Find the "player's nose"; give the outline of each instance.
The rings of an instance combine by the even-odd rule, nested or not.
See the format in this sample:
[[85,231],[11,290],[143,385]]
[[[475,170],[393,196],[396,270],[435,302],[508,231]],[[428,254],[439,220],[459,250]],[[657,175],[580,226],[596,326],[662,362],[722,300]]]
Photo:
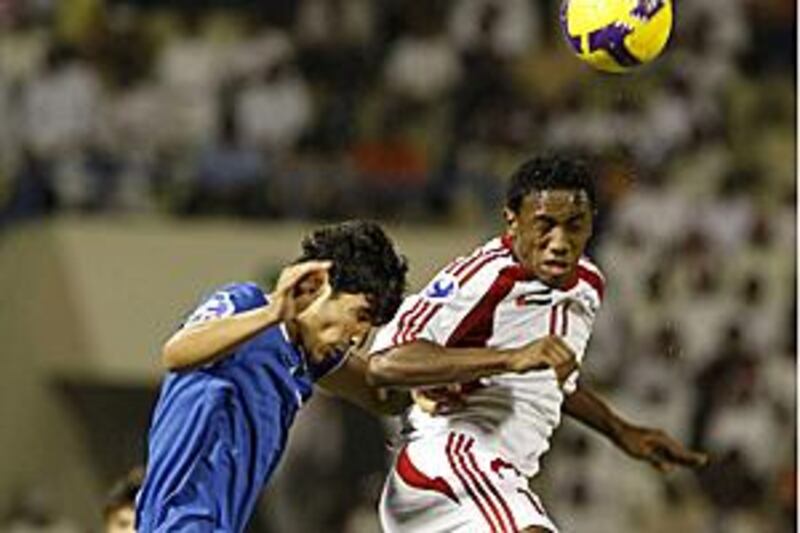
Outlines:
[[569,241],[566,236],[565,232],[556,227],[548,243],[547,250],[552,256],[559,257],[563,257],[568,255],[570,247],[569,246]]

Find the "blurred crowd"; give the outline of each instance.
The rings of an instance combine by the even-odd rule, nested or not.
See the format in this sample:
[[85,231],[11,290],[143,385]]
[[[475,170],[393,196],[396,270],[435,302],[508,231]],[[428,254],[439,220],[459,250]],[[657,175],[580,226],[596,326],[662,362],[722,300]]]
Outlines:
[[[205,9],[187,9],[182,2],[0,1],[0,17],[0,231],[23,220],[58,213],[161,213],[177,216],[221,215],[265,219],[371,216],[384,219],[483,224],[498,216],[504,177],[528,154],[551,148],[580,150],[597,158],[601,208],[592,252],[608,277],[609,293],[587,360],[586,377],[633,418],[662,427],[716,459],[702,474],[662,477],[622,461],[616,451],[568,424],[560,431],[538,487],[564,531],[626,531],[795,532],[796,494],[796,324],[795,3],[781,0],[683,0],[677,7],[675,32],[666,55],[635,76],[601,76],[571,57],[558,32],[555,0],[436,0],[421,5],[397,0],[305,0],[294,2],[203,3]],[[346,476],[354,447],[340,431],[340,445],[316,451],[339,457],[289,462],[288,479],[320,479],[313,464],[342,466],[324,477],[329,497],[316,500],[322,511],[292,513],[292,502],[307,502],[308,492],[275,491],[290,524],[334,513],[340,531],[369,531],[383,459]],[[354,425],[362,440],[382,445],[382,432],[362,420]],[[335,403],[320,402],[318,411],[344,414]],[[347,425],[329,415],[330,435]],[[369,479],[352,491],[352,479]]]

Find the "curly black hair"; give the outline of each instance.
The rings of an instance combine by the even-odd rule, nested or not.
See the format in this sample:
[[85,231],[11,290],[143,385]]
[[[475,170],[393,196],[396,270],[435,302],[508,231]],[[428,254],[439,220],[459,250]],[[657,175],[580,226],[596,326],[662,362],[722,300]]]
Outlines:
[[365,294],[371,306],[372,320],[375,325],[382,325],[391,320],[401,303],[406,285],[407,262],[404,256],[398,255],[391,240],[379,225],[374,222],[355,220],[324,227],[314,231],[303,239],[302,246],[302,254],[298,262],[312,260],[331,260],[333,264],[329,273],[330,284],[334,291]]
[[532,158],[521,165],[511,176],[506,194],[506,206],[517,214],[524,198],[533,191],[554,190],[584,190],[593,208],[596,208],[595,178],[584,159],[564,154],[549,154]]

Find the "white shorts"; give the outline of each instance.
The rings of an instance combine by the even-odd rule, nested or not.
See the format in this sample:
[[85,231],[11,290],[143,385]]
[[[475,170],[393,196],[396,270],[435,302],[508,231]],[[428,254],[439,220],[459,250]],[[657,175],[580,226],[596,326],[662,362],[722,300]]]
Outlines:
[[529,490],[527,477],[521,474],[511,463],[481,447],[475,438],[466,434],[452,432],[440,437],[424,438],[410,442],[399,452],[385,485],[380,504],[380,520],[385,533],[425,532],[504,533],[515,533],[531,526],[537,526],[557,533],[557,528],[547,515],[537,496]]

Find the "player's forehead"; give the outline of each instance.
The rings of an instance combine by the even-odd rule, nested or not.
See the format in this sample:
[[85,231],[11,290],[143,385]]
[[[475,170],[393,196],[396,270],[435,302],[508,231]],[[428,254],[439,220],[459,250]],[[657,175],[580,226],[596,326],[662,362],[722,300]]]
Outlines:
[[525,196],[521,204],[520,213],[531,218],[542,216],[558,219],[570,218],[579,215],[591,215],[592,209],[590,200],[586,192],[582,189],[546,189],[544,190],[534,190]]

